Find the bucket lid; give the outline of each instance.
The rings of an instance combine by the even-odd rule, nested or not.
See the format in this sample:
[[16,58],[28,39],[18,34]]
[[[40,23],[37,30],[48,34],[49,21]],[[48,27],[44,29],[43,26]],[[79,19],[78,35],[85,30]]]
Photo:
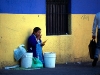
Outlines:
[[44,52],[44,54],[57,54],[54,52]]

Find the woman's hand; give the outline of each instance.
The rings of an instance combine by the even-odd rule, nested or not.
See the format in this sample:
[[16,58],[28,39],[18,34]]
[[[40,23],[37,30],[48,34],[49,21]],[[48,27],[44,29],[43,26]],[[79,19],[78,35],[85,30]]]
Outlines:
[[40,40],[42,35],[41,35],[37,37],[37,40]]
[[44,46],[45,44],[46,43],[42,43],[41,46]]
[[41,46],[44,46],[47,40],[43,42],[42,42]]
[[92,36],[92,39],[96,39],[96,36]]

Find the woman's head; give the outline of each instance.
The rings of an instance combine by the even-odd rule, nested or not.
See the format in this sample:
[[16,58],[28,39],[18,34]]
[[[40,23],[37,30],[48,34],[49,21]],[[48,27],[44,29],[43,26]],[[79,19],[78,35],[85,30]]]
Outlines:
[[33,34],[37,37],[41,35],[41,29],[39,27],[35,27],[33,30]]

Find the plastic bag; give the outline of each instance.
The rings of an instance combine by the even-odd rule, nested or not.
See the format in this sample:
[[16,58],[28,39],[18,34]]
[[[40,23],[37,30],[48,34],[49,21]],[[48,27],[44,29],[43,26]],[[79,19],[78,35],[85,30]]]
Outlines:
[[96,48],[96,42],[93,38],[90,42],[89,47],[88,45],[90,56],[91,59],[94,59],[94,56]]
[[41,61],[37,58],[33,58],[32,61],[32,68],[43,68],[43,65]]
[[26,54],[26,49],[24,47],[26,46],[22,44],[23,45],[21,45],[16,49],[14,51],[14,57],[16,60],[17,62],[20,58],[21,60],[21,56],[22,57],[25,52]]

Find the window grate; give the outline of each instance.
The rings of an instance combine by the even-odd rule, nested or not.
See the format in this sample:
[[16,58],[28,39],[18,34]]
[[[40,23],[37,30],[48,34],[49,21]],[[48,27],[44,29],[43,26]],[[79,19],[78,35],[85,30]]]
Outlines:
[[68,1],[66,0],[46,0],[46,34],[49,35],[64,35],[64,34],[68,33]]

